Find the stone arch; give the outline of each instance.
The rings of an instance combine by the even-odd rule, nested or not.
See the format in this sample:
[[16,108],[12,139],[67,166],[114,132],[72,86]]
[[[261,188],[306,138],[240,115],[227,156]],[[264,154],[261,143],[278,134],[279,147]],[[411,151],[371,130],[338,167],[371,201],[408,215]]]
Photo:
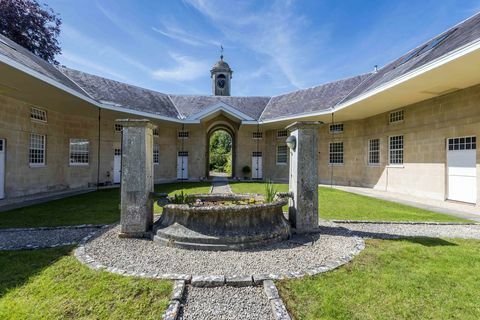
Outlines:
[[232,167],[231,174],[228,178],[234,178],[235,174],[236,156],[236,142],[237,138],[236,129],[232,124],[227,121],[219,120],[221,121],[216,121],[212,123],[207,127],[206,134],[206,162],[205,160],[206,165],[205,168],[206,172],[205,176],[210,179],[210,169],[209,167],[210,163],[209,158],[210,160],[210,139],[212,134],[217,131],[222,130],[226,132],[230,135],[232,143],[231,151],[232,153]]

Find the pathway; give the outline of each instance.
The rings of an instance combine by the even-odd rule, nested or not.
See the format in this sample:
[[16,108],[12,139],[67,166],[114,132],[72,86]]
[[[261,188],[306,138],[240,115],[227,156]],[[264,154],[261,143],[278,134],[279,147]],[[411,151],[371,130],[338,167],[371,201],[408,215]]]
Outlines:
[[211,193],[220,193],[224,194],[228,193],[232,193],[232,191],[228,183],[228,179],[226,177],[222,177],[214,176],[212,182],[212,186]]
[[73,226],[44,228],[20,228],[0,229],[0,250],[10,250],[33,249],[53,247],[68,245],[79,243],[82,239],[89,235],[97,232],[102,226],[83,225],[81,226]]

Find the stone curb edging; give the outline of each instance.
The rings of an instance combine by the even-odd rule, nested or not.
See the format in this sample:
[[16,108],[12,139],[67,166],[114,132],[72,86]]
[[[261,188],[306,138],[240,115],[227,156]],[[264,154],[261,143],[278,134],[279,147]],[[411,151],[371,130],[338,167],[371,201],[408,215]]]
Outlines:
[[105,226],[111,226],[108,224],[82,224],[80,225],[70,225],[64,226],[42,227],[38,227],[16,228],[2,228],[1,227],[0,232],[13,232],[32,231],[44,231],[48,230],[69,229],[75,229],[96,228],[101,228]]
[[328,220],[334,223],[345,224],[372,224],[395,225],[399,225],[403,224],[412,225],[451,225],[455,226],[464,225],[480,225],[480,223],[476,222],[433,222],[411,221],[383,221],[361,220]]
[[[365,242],[361,237],[357,236],[351,231],[347,232],[355,238],[355,245],[352,251],[348,254],[334,261],[316,266],[306,271],[294,271],[281,274],[257,274],[245,276],[233,275],[200,275],[180,274],[149,272],[137,272],[104,265],[98,262],[85,252],[85,244],[99,231],[96,231],[83,238],[80,242],[74,253],[77,259],[92,269],[97,270],[105,270],[109,272],[127,276],[132,276],[144,278],[151,278],[177,281],[182,279],[187,284],[192,284],[193,286],[208,287],[213,287],[226,285],[233,286],[250,286],[262,284],[266,280],[276,280],[300,278],[306,276],[310,276],[333,270],[349,262],[359,253],[365,248]],[[112,226],[108,225],[101,228],[103,229]]]
[[169,305],[162,317],[163,320],[177,320],[180,311],[181,301],[183,297],[186,285],[186,282],[183,280],[176,280],[174,283],[172,291],[172,296],[171,296]]
[[263,283],[264,291],[270,303],[274,317],[274,319],[279,320],[292,320],[283,302],[273,281],[271,280],[265,280]]
[[27,250],[32,250],[41,249],[54,248],[64,246],[74,245],[78,243],[74,241],[73,242],[69,242],[59,243],[51,245],[46,246],[38,245],[34,245],[28,244],[25,246],[20,247],[10,246],[0,246],[0,251],[8,251]]

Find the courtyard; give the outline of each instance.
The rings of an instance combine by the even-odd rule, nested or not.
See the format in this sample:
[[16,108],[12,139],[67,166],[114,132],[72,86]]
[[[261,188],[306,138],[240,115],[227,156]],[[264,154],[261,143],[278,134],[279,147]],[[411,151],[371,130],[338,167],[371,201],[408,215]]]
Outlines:
[[[364,238],[366,248],[350,261],[340,265],[332,271],[298,279],[282,279],[281,274],[293,266],[277,260],[276,267],[269,262],[280,248],[257,252],[258,257],[251,253],[203,253],[196,257],[195,252],[185,260],[177,256],[178,266],[171,270],[164,264],[157,265],[157,271],[208,274],[252,272],[263,273],[280,273],[276,285],[290,316],[295,319],[381,319],[386,318],[406,319],[449,318],[476,319],[480,314],[480,309],[477,302],[480,261],[480,228],[460,218],[354,194],[326,187],[319,187],[319,201],[322,235],[336,251],[329,253],[327,246],[314,252],[315,260],[322,261],[327,265],[355,246],[354,238]],[[107,265],[97,270],[78,261],[73,252],[78,242],[85,236],[113,232],[120,216],[118,189],[105,189],[0,213],[0,219],[2,244],[15,243],[17,247],[4,248],[0,253],[2,273],[0,307],[2,319],[43,318],[55,319],[70,318],[158,319],[168,307],[174,281],[148,275],[151,270],[140,267],[128,277],[120,274],[112,274],[112,268]],[[271,319],[268,302],[257,289],[227,287],[223,289],[187,287],[184,314],[185,319],[222,314],[227,319],[255,314],[252,319]],[[209,182],[198,183],[180,182],[172,184],[157,185],[154,190],[172,195],[180,193],[208,193],[214,190]],[[227,185],[233,192],[265,193],[265,182],[232,182]],[[94,236],[93,245],[97,242],[102,250],[109,250],[113,256],[122,254],[117,245],[108,249],[108,238]],[[118,269],[135,267],[137,257],[128,254],[143,249],[130,247],[123,254],[130,263],[112,266]],[[332,223],[331,221],[350,220],[391,221],[397,224]],[[97,262],[110,263],[110,259],[94,255],[96,249],[87,247]],[[284,184],[276,184],[277,191],[284,191],[289,187]],[[406,221],[420,223],[442,223],[438,225],[411,224],[401,223]],[[46,235],[64,231],[64,238]],[[161,215],[161,207],[155,207],[155,215]],[[83,225],[80,229],[61,228]],[[37,232],[35,239],[26,235]],[[301,264],[295,263],[295,267],[298,271]],[[139,241],[140,246],[146,245],[144,241]],[[98,225],[110,225],[105,229]]]

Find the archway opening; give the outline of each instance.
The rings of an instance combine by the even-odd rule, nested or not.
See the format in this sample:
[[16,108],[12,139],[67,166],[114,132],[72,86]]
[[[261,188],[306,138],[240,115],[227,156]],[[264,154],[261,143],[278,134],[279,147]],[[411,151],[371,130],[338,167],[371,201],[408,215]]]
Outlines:
[[232,164],[233,160],[232,153],[233,138],[229,132],[223,129],[219,129],[212,132],[209,138],[209,153],[208,164],[209,176],[211,177],[215,176],[230,177],[232,176]]

